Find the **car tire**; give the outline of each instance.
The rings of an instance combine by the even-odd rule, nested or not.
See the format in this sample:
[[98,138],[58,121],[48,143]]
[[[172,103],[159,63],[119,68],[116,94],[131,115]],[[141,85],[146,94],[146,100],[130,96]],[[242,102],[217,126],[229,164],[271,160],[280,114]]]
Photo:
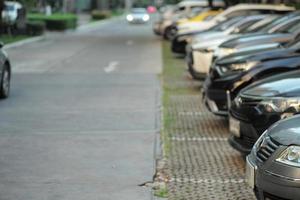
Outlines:
[[166,28],[164,34],[164,39],[169,40],[172,38],[172,26],[170,26]]
[[1,79],[0,90],[0,98],[3,99],[7,98],[9,96],[10,88],[10,81],[11,75],[10,70],[7,64],[5,64],[3,68]]

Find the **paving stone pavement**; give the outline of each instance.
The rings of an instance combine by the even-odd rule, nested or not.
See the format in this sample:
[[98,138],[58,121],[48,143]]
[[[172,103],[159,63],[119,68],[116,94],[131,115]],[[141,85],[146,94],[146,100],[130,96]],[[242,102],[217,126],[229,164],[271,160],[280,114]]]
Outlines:
[[227,140],[229,134],[228,129],[228,123],[225,117],[216,117],[208,111],[203,104],[200,90],[201,88],[201,82],[191,80],[182,65],[182,71],[181,80],[178,80],[178,76],[169,76],[165,73],[163,79],[165,89],[171,90],[168,95],[168,101],[164,105],[164,116],[168,118],[168,123],[165,122],[164,132],[165,136],[164,144],[169,147],[165,147],[167,161],[166,172],[169,179],[168,186],[169,196],[169,200],[175,200],[224,199],[243,199],[248,200],[255,199],[251,189],[247,187],[244,177],[245,169],[245,162],[239,153],[230,147]]

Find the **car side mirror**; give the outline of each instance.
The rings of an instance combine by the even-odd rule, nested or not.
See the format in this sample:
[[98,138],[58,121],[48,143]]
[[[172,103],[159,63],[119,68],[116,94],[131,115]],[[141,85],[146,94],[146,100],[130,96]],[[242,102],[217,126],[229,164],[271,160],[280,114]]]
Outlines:
[[4,43],[2,42],[0,42],[0,49],[4,47]]

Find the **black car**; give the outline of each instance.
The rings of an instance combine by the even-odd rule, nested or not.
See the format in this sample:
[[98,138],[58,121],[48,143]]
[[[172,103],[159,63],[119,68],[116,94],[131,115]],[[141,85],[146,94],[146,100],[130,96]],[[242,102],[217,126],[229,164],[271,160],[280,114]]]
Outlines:
[[218,115],[228,115],[228,93],[230,96],[231,100],[237,95],[239,91],[255,81],[281,73],[299,69],[300,67],[300,44],[299,42],[286,48],[271,50],[269,51],[256,53],[256,51],[237,53],[217,60],[211,68],[208,76],[207,76],[203,85],[203,93],[205,98],[205,102],[210,111]]
[[244,154],[249,154],[254,144],[263,132],[273,124],[278,121],[294,115],[300,113],[300,70],[289,72],[265,79],[249,86],[242,90],[232,102],[229,111],[229,123],[231,135],[229,142],[234,148]]
[[247,156],[246,173],[246,179],[248,183],[254,191],[258,199],[262,200],[266,199],[299,200],[300,198],[300,123],[300,116],[295,116],[278,122],[264,133],[255,144],[250,155]]
[[0,42],[0,98],[2,98],[3,99],[8,97],[9,96],[10,88],[11,70],[11,66],[8,58],[6,53],[3,49],[3,43]]

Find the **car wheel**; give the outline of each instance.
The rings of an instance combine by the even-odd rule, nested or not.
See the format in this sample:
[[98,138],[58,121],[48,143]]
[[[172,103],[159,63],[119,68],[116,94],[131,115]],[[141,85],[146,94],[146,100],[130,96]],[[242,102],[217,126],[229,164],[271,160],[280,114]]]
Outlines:
[[172,38],[172,27],[170,26],[166,28],[165,31],[164,35],[164,39],[169,40]]
[[10,78],[11,76],[9,68],[7,65],[4,65],[1,78],[0,93],[0,98],[7,98],[9,96],[10,88]]

